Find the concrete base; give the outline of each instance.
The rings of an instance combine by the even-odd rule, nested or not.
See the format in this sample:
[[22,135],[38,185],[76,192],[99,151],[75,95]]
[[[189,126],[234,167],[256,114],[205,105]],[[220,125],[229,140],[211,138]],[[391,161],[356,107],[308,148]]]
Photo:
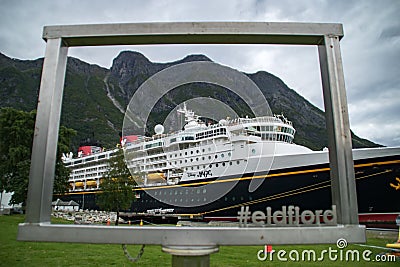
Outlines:
[[172,255],[172,267],[182,267],[186,266],[201,267],[210,267],[210,254],[218,252],[219,248],[216,246],[163,246],[161,251],[168,253]]

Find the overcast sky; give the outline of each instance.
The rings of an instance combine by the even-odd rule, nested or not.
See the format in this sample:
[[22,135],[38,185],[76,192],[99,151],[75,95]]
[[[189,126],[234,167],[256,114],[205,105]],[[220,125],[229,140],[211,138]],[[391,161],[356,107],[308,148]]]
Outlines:
[[[137,1],[133,0],[95,1],[71,0],[53,1],[36,1],[0,0],[0,52],[10,57],[21,59],[35,59],[44,56],[45,43],[41,38],[44,25],[137,22],[202,21],[254,21],[277,22],[329,22],[344,24],[345,35],[341,42],[341,46],[350,116],[351,129],[359,136],[387,146],[400,146],[400,1],[332,0],[307,1],[295,0],[261,1],[231,0],[171,1],[155,0]],[[318,107],[323,109],[322,91],[317,50],[315,47],[294,46],[228,45],[230,46],[170,45],[166,46],[142,46],[71,48],[68,54],[87,62],[109,68],[113,60],[121,50],[133,50],[141,52],[153,62],[166,62],[180,59],[189,54],[201,53],[206,55],[214,61],[248,73],[265,70],[279,77],[289,86]]]

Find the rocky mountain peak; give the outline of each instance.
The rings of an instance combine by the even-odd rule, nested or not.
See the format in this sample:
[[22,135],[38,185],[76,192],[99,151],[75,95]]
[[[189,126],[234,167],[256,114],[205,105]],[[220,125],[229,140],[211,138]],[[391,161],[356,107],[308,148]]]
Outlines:
[[113,64],[110,70],[111,77],[118,81],[118,83],[122,88],[126,87],[126,84],[130,81],[132,77],[140,77],[144,76],[148,77],[158,71],[158,68],[154,69],[154,64],[149,61],[144,55],[138,52],[130,51],[123,51],[113,60]]
[[211,59],[204,55],[200,54],[191,54],[193,55],[189,55],[180,60],[175,62],[175,63],[179,64],[180,63],[190,62],[197,61],[212,61]]
[[[160,63],[152,62],[141,53],[130,51],[123,51],[116,57],[110,70],[93,65],[74,58],[68,58],[67,68],[68,72],[66,78],[61,123],[66,126],[78,130],[78,135],[75,140],[75,144],[80,140],[96,133],[96,138],[109,145],[114,145],[122,126],[123,116],[123,111],[140,85],[150,77],[162,69],[182,63],[197,61],[211,61],[207,56],[198,54],[190,55],[174,62]],[[290,88],[279,78],[265,71],[260,71],[253,74],[245,74],[257,84],[275,114],[284,114],[293,124],[297,131],[295,142],[313,149],[320,149],[327,145],[324,113]],[[9,106],[29,111],[37,106],[37,96],[43,59],[31,60],[20,60],[10,58],[0,53],[0,107]],[[247,114],[248,108],[240,98],[225,89],[211,84],[201,83],[195,83],[175,88],[161,98],[153,109],[149,124],[156,124],[163,121],[166,115],[178,104],[186,100],[198,97],[210,97],[221,101],[232,107],[241,116]],[[353,147],[368,147],[377,145],[353,135]]]

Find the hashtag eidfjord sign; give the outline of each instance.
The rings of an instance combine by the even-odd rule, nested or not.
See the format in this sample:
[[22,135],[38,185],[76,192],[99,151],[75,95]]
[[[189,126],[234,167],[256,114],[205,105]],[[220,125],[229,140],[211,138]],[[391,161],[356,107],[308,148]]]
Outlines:
[[238,210],[238,216],[237,218],[239,222],[239,227],[246,227],[249,219],[250,219],[251,212],[249,210],[249,206],[244,207],[243,205],[240,210],[239,212]]

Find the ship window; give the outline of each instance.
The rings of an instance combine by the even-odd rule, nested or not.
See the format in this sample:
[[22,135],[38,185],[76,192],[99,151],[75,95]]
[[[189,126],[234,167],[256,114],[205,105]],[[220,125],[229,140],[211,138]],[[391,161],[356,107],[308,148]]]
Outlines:
[[193,154],[193,151],[191,151],[191,154]]
[[231,160],[229,163],[231,166],[233,164]]
[[185,152],[185,155],[187,155],[187,152]]
[[190,161],[193,162],[193,158],[191,158]]
[[222,164],[222,166],[225,166],[226,165],[224,161]]
[[203,189],[203,193],[205,194],[207,190],[205,189]]
[[234,195],[232,198],[232,201],[235,201],[236,199]]
[[253,199],[252,196],[249,196],[248,199],[251,200]]
[[252,153],[255,154],[256,152],[256,150],[254,149],[252,149]]
[[211,165],[210,163],[209,168],[212,168],[212,164]]
[[207,157],[210,159],[211,159],[211,156]]
[[196,150],[197,155],[200,151],[198,150]]
[[224,154],[221,154],[222,159],[224,156]]
[[200,166],[197,166],[198,171],[200,168]]
[[228,197],[225,197],[224,200],[227,201],[228,201]]
[[205,151],[204,147],[202,150],[203,154]]
[[176,196],[178,192],[175,190],[174,193]]
[[238,159],[237,162],[238,166],[240,163],[240,161]]
[[205,160],[205,157],[203,155],[202,160]]
[[197,189],[196,193],[199,194],[200,194],[200,189]]
[[215,155],[216,160],[218,157],[218,155]]
[[187,160],[185,158],[185,163],[187,163]]
[[191,170],[193,170],[194,169],[192,165]]
[[215,165],[217,168],[219,166],[217,162]]

